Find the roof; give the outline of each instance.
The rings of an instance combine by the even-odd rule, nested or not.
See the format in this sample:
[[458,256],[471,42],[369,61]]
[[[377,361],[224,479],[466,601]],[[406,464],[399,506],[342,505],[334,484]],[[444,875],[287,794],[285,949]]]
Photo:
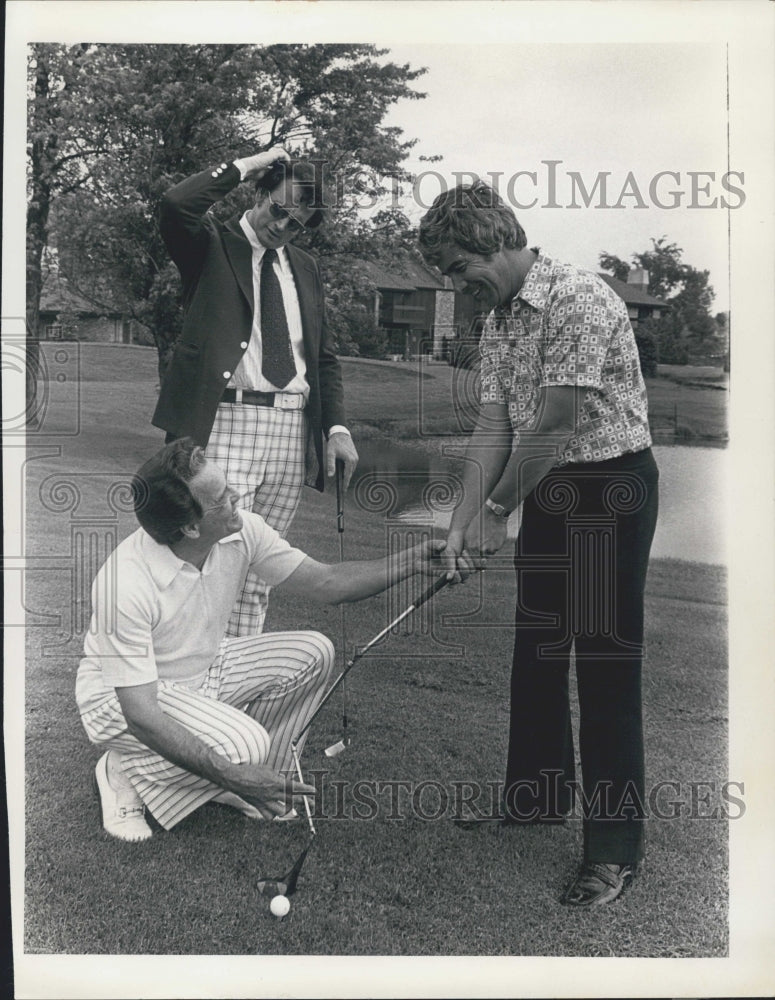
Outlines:
[[447,287],[442,276],[435,273],[418,262],[409,260],[388,269],[376,261],[361,261],[361,266],[367,276],[379,289],[387,290],[414,291],[418,289],[437,289],[442,290]]
[[39,307],[41,313],[58,313],[64,311],[95,316],[120,315],[120,311],[102,306],[90,301],[82,295],[70,289],[67,284],[67,280],[52,271],[44,279]]
[[643,288],[620,280],[610,275],[599,272],[599,276],[611,287],[614,292],[628,304],[637,305],[650,305],[656,307],[667,307],[667,303],[648,294]]

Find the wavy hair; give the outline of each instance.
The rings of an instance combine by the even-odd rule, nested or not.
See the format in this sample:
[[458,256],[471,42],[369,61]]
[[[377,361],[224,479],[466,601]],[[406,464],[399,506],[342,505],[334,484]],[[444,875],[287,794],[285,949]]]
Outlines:
[[152,538],[160,544],[172,545],[184,538],[182,528],[199,520],[203,515],[203,509],[190,490],[189,483],[205,464],[204,450],[188,437],[173,441],[161,449],[140,468],[133,478],[131,484],[135,514],[139,522]]
[[472,253],[489,256],[505,248],[521,250],[526,246],[527,239],[511,208],[507,206],[492,187],[480,180],[470,184],[462,184],[437,196],[431,207],[419,222],[419,246],[425,260],[433,264],[437,262],[442,244],[453,243]]

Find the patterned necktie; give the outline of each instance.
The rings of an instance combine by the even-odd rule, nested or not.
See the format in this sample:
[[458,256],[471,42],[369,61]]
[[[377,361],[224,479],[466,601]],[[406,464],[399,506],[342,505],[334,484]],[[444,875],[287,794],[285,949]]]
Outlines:
[[272,265],[277,258],[276,250],[266,249],[263,256],[260,281],[260,299],[262,351],[262,373],[269,382],[281,389],[289,383],[296,373],[280,283]]

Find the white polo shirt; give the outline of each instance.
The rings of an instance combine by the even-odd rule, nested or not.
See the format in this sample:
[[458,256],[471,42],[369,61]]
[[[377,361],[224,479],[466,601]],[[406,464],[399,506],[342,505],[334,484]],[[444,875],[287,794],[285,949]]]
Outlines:
[[143,685],[158,679],[173,680],[198,689],[216,655],[233,608],[242,589],[248,568],[260,571],[261,579],[274,586],[287,579],[305,558],[304,552],[291,546],[256,513],[242,511],[242,530],[220,540],[210,551],[201,570],[178,558],[168,546],[158,544],[141,527],[122,542],[101,567],[92,586],[92,617],[76,679],[76,699],[81,714],[95,708],[113,695],[115,687]]

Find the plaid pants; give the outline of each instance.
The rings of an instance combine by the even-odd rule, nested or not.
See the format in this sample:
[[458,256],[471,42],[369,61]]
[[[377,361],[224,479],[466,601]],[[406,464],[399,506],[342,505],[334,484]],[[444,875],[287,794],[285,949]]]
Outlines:
[[[158,700],[163,711],[216,751],[236,764],[262,763],[282,773],[293,770],[291,743],[323,698],[335,661],[334,647],[324,635],[316,632],[282,632],[225,640],[198,691],[174,682],[158,682]],[[116,695],[81,717],[90,741],[104,748],[117,750],[122,756],[122,769],[147,807],[163,828],[169,829],[223,791],[219,786],[170,762],[147,747],[129,733]],[[297,746],[300,754],[306,739],[306,733]]]
[[[283,537],[287,534],[299,503],[305,476],[305,453],[307,421],[303,410],[287,410],[244,404],[228,404],[220,403],[206,451],[207,457],[224,470],[228,484],[239,493],[239,507],[256,512]],[[231,637],[257,634],[262,631],[267,610],[270,587],[249,571],[243,591],[235,606],[225,633]]]

